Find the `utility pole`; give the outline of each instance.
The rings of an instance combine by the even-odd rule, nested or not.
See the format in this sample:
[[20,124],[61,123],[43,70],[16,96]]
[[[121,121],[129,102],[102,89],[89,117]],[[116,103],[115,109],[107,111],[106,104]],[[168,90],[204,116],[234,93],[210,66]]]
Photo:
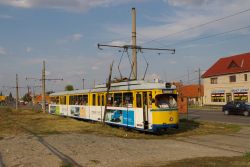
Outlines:
[[28,93],[27,91],[28,95],[30,95],[30,87],[31,86],[27,85],[27,89]]
[[132,63],[133,61],[132,66],[132,80],[137,80],[137,57],[136,42],[136,12],[135,8],[132,8]]
[[200,101],[199,104],[202,105],[201,91],[201,71],[199,67],[198,71],[198,75],[199,79],[198,77],[199,85],[198,91],[199,101]]
[[[137,53],[138,51],[141,52],[144,50],[148,50],[167,51],[171,51],[172,55],[173,54],[175,53],[175,49],[158,48],[144,47],[138,46],[136,42],[136,12],[135,8],[132,8],[131,15],[132,13],[132,45],[122,45],[124,46],[118,45],[100,44],[98,42],[97,47],[101,50],[103,50],[102,47],[109,47],[121,49],[122,47],[123,51],[123,52],[127,52],[128,55],[128,49],[131,49],[132,51],[132,57],[131,68],[132,80],[136,80],[138,79],[137,62]],[[145,78],[145,73],[143,78]],[[148,66],[148,63],[147,64]]]
[[42,109],[43,113],[45,113],[46,107],[45,91],[45,61],[43,61],[42,76]]
[[83,84],[83,90],[84,88],[84,79],[85,81],[84,77],[82,80]]
[[201,72],[200,68],[198,69],[198,73],[199,77],[198,75],[199,79],[199,86],[201,86]]
[[46,78],[45,71],[45,61],[43,61],[42,74],[42,78],[40,79],[30,77],[32,78],[30,78],[26,77],[26,80],[31,80],[29,79],[38,80],[42,82],[42,109],[43,113],[45,113],[46,107],[46,89],[45,85],[46,87],[45,83],[47,82],[45,82],[46,80],[50,81],[57,80],[61,80],[62,82],[63,78],[61,79],[50,79]]
[[16,74],[16,110],[18,110],[18,105],[19,97],[19,93],[18,80],[18,74]]
[[102,120],[105,125],[106,114],[107,112],[107,107],[109,95],[110,90],[111,86],[112,71],[114,60],[110,66],[110,69],[108,81],[106,85],[107,89],[106,96],[106,101],[105,105],[104,112],[103,120]]

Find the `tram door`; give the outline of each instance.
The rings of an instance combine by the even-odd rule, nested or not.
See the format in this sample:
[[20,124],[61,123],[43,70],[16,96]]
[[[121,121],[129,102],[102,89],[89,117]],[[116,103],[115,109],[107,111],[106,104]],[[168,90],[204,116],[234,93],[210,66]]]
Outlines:
[[103,106],[105,105],[104,101],[105,99],[104,98],[104,94],[98,94],[98,106],[102,106],[100,108],[100,119],[103,119],[103,111],[104,113]]
[[143,92],[142,95],[142,100],[143,104],[142,102],[143,106],[142,104],[143,108],[143,115],[144,125],[144,129],[148,129],[148,107],[149,109],[148,104],[148,97],[147,99],[148,95],[147,97],[147,92]]

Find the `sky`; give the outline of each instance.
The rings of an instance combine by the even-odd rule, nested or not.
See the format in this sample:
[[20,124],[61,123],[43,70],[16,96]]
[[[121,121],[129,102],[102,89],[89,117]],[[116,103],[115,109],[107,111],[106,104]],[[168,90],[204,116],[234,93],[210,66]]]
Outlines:
[[[14,93],[15,79],[17,73],[19,77],[19,84],[22,95],[28,90],[24,87],[41,85],[41,81],[27,78],[41,78],[42,62],[46,61],[46,78],[55,79],[63,78],[63,81],[46,81],[46,91],[62,91],[66,85],[71,84],[76,89],[82,89],[83,85],[82,81],[84,77],[84,88],[91,88],[95,84],[105,83],[108,77],[110,65],[114,59],[113,77],[120,78],[118,65],[123,76],[130,76],[130,66],[128,56],[131,56],[131,51],[123,54],[122,50],[111,48],[98,49],[97,44],[131,45],[131,8],[135,6],[137,15],[137,42],[138,46],[177,49],[175,54],[165,51],[148,51],[138,52],[138,78],[142,80],[148,61],[149,65],[145,79],[151,81],[157,78],[164,81],[181,81],[186,84],[193,83],[198,83],[198,69],[204,72],[220,58],[237,54],[249,52],[250,34],[250,0],[125,0],[4,0],[0,0],[0,90],[5,94]],[[36,93],[40,92],[41,88],[33,88]]]

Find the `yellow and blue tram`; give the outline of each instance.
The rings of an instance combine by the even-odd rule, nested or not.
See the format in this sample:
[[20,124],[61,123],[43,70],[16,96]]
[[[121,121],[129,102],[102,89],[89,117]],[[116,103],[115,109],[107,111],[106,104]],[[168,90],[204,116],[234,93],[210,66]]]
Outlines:
[[105,105],[107,105],[105,123],[114,125],[123,126],[139,130],[154,132],[157,132],[163,129],[174,128],[178,128],[179,118],[178,119],[177,98],[177,91],[174,85],[167,83],[160,83],[141,81],[128,81],[126,82],[112,83],[107,99],[106,98],[107,89],[106,84],[99,85],[92,89],[59,92],[50,94],[51,99],[51,103],[49,106],[49,113],[52,114],[67,116],[82,119],[96,121],[102,121],[104,116]]

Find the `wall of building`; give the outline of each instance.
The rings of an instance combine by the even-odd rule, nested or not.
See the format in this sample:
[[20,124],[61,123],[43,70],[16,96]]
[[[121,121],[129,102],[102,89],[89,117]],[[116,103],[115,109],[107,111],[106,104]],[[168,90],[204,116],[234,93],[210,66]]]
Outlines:
[[[246,72],[248,73],[240,73],[236,74],[224,75],[213,77],[205,78],[203,79],[204,91],[204,96],[203,101],[204,105],[223,105],[227,102],[231,100],[244,100],[250,102],[250,72]],[[232,75],[236,75],[236,82],[230,82],[229,76],[231,76]],[[217,84],[211,84],[211,78],[217,78]],[[247,81],[245,81],[245,74],[247,74]],[[214,101],[216,100],[217,102]]]

